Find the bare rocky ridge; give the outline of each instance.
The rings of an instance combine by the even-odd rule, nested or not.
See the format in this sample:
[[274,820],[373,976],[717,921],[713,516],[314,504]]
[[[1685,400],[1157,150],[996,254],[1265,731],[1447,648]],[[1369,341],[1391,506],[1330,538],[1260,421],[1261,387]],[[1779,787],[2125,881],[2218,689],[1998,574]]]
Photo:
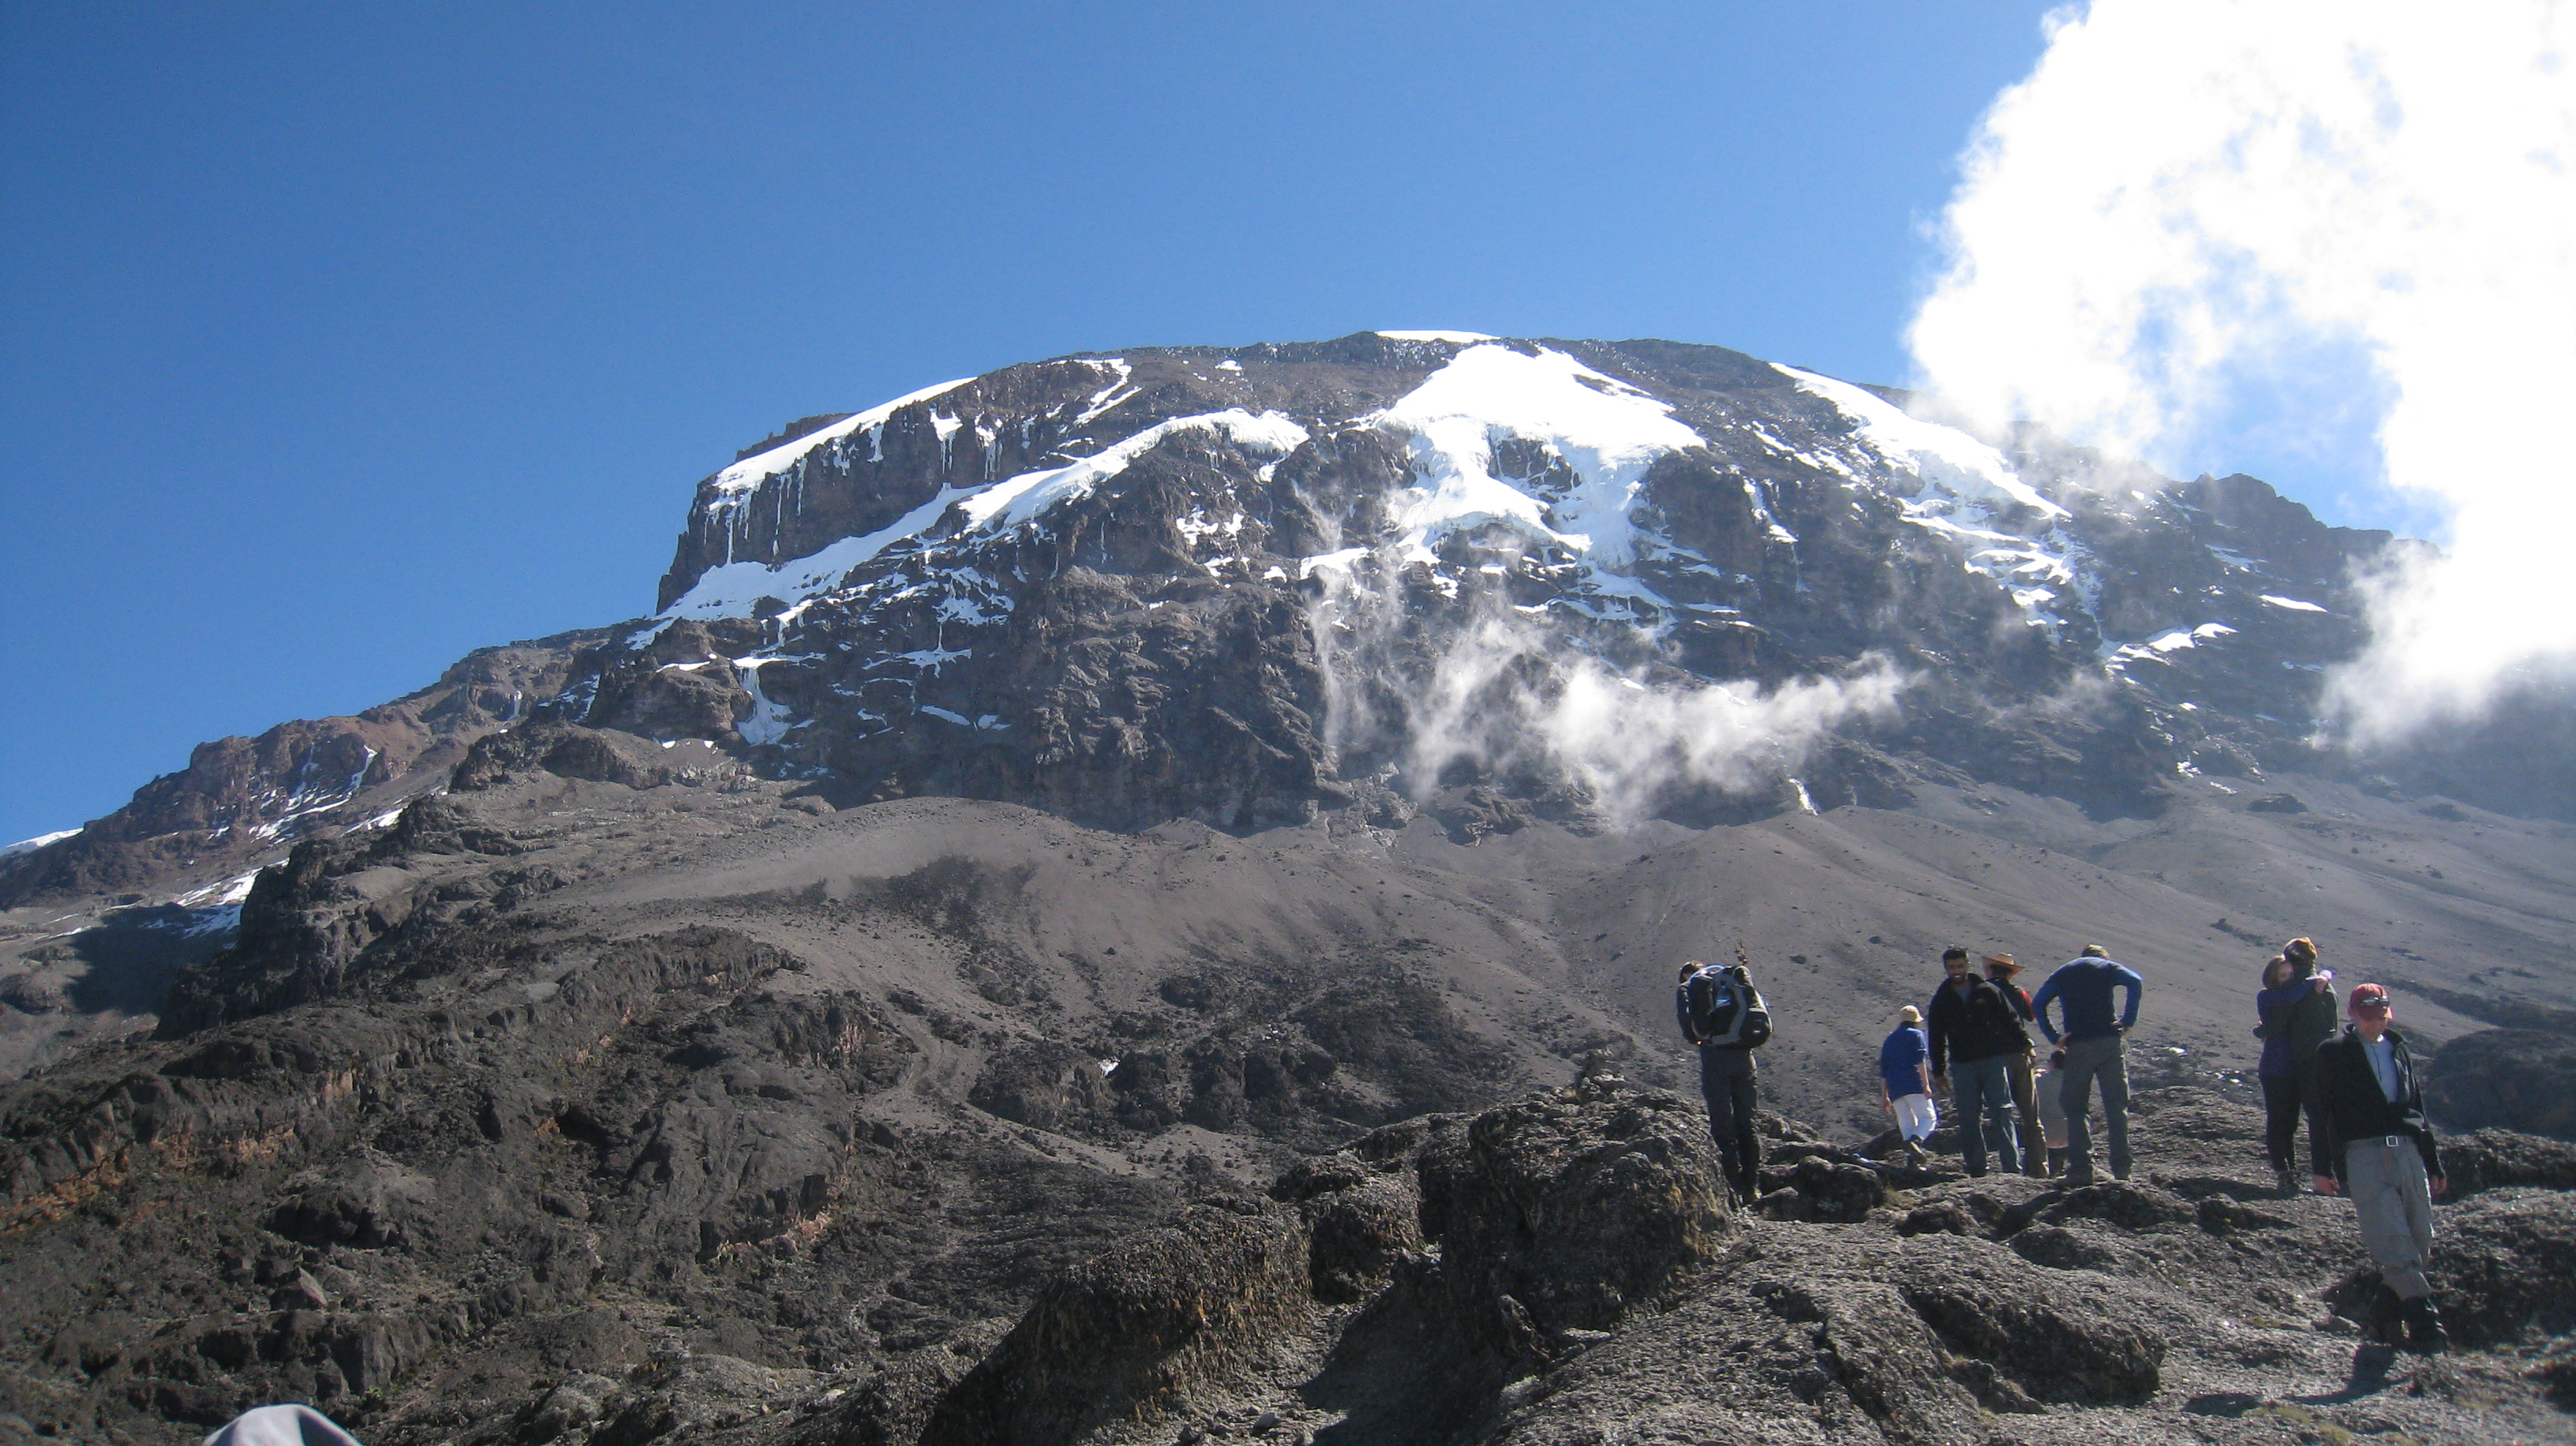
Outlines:
[[[1508,343],[1472,362],[1541,389],[1528,421],[1481,430],[1491,477],[1538,511],[1420,526],[1446,433],[1373,421],[1460,364],[1467,343],[1364,336],[1311,345],[1139,352],[1020,366],[893,407],[795,422],[700,487],[654,619],[479,653],[411,699],[217,746],[83,834],[0,864],[0,1429],[175,1443],[254,1400],[311,1398],[379,1442],[1138,1440],[1558,1441],[1749,1436],[1914,1441],[2561,1434],[2568,1153],[2547,1043],[2576,1012],[2572,739],[2548,709],[2395,757],[2352,759],[2308,744],[2319,671],[2361,646],[2357,573],[2398,543],[2324,527],[2250,478],[2168,484],[2028,435],[2008,450],[2028,495],[1894,436],[1873,402],[1721,350],[1660,343]],[[2369,1317],[2347,1206],[2260,1189],[2248,1030],[2255,966],[2291,934],[2314,935],[2341,976],[2394,984],[2448,1127],[2497,1126],[2455,1152],[2444,1288],[2475,1354],[2419,1372],[2364,1353],[2328,1309]],[[2076,1193],[1887,1165],[1867,1065],[1895,1007],[1929,992],[1948,942],[2049,963],[2097,941],[2147,974],[2140,1180]],[[1666,700],[1714,687],[1859,687],[1882,666],[1906,677],[1895,705],[1746,751],[1738,774],[1671,769],[1638,792],[1523,744],[1584,679]],[[1668,1012],[1674,962],[1747,946],[1782,1027],[1762,1061],[1770,1156],[1756,1201],[1725,1207]],[[1590,400],[1693,436],[1640,459],[1625,522],[1586,510],[1604,451],[1538,439]],[[1507,641],[1490,674],[1458,649],[1477,636]]]
[[[1791,805],[1787,772],[1813,805],[1902,806],[1923,783],[2004,785],[2112,813],[2154,813],[2167,792],[2257,787],[2266,771],[2321,769],[2514,811],[2569,812],[2567,711],[2537,699],[2500,725],[2375,761],[2318,755],[2308,742],[2321,673],[2364,641],[2357,584],[2398,546],[2384,535],[2328,528],[2251,477],[2170,483],[2030,434],[1996,457],[2001,485],[1896,441],[1860,409],[1884,403],[1720,349],[1651,341],[1462,344],[1369,334],[1324,343],[1148,350],[1017,366],[872,413],[804,418],[700,486],[660,594],[661,620],[478,652],[424,692],[360,715],[219,743],[76,837],[0,863],[0,906],[199,878],[425,786],[477,735],[523,714],[724,745],[770,776],[812,778],[838,802],[935,793],[1019,801],[1097,825],[1138,829],[1178,815],[1240,830],[1354,805],[1392,822],[1425,805],[1466,833],[1597,815],[1607,801],[1529,758],[1465,757],[1434,777],[1410,778],[1429,685],[1462,636],[1502,620],[1655,687],[1847,677],[1883,659],[1908,681],[1896,715],[1848,719],[1798,756],[1758,763],[1749,786],[1672,782],[1642,802],[1686,822],[1743,819]],[[1468,511],[1408,543],[1425,456],[1386,410],[1478,357],[1519,357],[1553,385],[1645,403],[1673,429],[1605,532],[1582,448],[1551,443],[1547,417],[1497,417],[1489,464],[1539,520]],[[1562,405],[1505,393],[1485,409]]]

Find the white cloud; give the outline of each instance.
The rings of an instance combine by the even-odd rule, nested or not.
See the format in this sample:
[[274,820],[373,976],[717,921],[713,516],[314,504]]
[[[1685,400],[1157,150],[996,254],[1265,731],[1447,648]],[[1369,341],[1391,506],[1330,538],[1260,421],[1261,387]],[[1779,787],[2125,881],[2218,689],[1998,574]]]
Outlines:
[[[1707,788],[1742,797],[1780,788],[1845,721],[1892,717],[1909,679],[1884,657],[1872,654],[1843,676],[1810,675],[1767,688],[1753,681],[1647,684],[1570,645],[1564,631],[1503,611],[1486,598],[1471,619],[1426,653],[1393,595],[1370,592],[1337,571],[1312,619],[1327,677],[1330,734],[1337,748],[1392,748],[1402,759],[1399,785],[1426,800],[1452,765],[1466,761],[1494,774],[1554,776],[1577,786],[1606,818],[1623,826],[1644,819],[1675,795]],[[1372,694],[1390,704],[1392,715],[1370,708]]]
[[2389,484],[2431,498],[2450,515],[2446,555],[2384,578],[2374,592],[2372,652],[2330,681],[2330,701],[2358,741],[2387,740],[2433,719],[2473,714],[2515,677],[2576,658],[2576,606],[2563,553],[2576,537],[2576,441],[2566,420],[2576,388],[2576,56],[2566,55],[2569,7],[2540,0],[2467,5],[2103,0],[2051,16],[2049,47],[2031,77],[1999,95],[1974,136],[1942,232],[1948,255],[1908,334],[1923,385],[1985,424],[2026,416],[2087,442],[2165,463],[2224,426],[2249,387],[2289,395],[2325,358],[2350,358],[2376,374],[2379,446]]

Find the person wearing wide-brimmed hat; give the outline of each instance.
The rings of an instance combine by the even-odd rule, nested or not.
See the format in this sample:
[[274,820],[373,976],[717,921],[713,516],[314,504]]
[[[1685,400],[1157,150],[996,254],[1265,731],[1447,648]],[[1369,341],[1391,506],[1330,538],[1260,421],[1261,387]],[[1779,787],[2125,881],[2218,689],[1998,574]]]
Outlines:
[[2436,1354],[2449,1344],[2425,1272],[2433,1241],[2432,1199],[2448,1189],[2436,1143],[2424,1113],[2422,1080],[2403,1035],[2391,1027],[2393,1007],[2386,985],[2358,984],[2348,997],[2349,1027],[2318,1049],[2316,1068],[2330,1148],[2331,1177],[2321,1172],[2313,1183],[2321,1194],[2346,1193],[2353,1201],[2360,1233],[2386,1284],[2399,1301],[2410,1349]]
[[[2024,1175],[2036,1178],[2046,1177],[2046,1132],[2036,1106],[2036,1046],[2006,1061],[2007,1079],[2016,1108]],[[2018,986],[2014,977],[2023,969],[2009,952],[1985,955],[1982,962],[1987,976],[2026,1024],[2037,1022],[2029,993]]]

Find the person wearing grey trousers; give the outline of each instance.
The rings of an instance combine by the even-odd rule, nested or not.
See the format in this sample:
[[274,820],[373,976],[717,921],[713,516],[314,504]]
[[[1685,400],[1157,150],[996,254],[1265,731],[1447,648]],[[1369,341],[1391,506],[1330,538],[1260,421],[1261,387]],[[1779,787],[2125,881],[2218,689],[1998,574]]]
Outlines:
[[2402,1035],[2391,1027],[2393,1007],[2387,987],[2369,982],[2355,987],[2347,1002],[2351,1024],[2342,1035],[2319,1047],[2316,1068],[2334,1175],[2317,1174],[2313,1182],[2321,1195],[2346,1194],[2353,1200],[2358,1228],[2386,1286],[2397,1298],[2410,1349],[2432,1355],[2448,1347],[2448,1335],[2434,1303],[2432,1286],[2426,1274],[2434,1237],[2433,1200],[2448,1190],[2437,1146],[2424,1114],[2421,1076]]
[[[2136,1025],[2143,986],[2141,975],[2111,958],[2102,946],[2087,944],[2080,955],[2055,971],[2033,998],[2033,1013],[2052,1043],[2063,1043],[2062,1102],[2067,1124],[2069,1184],[2081,1186],[2095,1181],[2089,1117],[2094,1086],[2099,1083],[2108,1137],[2109,1164],[2114,1178],[2128,1179],[2132,1163],[2127,1116],[2128,1091],[2123,1036]],[[2061,1006],[2066,1026],[2062,1034],[2051,1022],[2051,1004]],[[2125,989],[2126,1009],[2114,1019],[2113,994]]]

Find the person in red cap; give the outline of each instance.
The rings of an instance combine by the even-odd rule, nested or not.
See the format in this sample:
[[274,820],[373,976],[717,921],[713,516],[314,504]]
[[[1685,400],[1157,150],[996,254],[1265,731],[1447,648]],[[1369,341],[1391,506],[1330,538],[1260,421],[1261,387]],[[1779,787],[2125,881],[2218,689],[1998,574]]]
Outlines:
[[2424,1271],[2433,1241],[2432,1199],[2447,1192],[2435,1139],[2425,1117],[2421,1078],[2402,1035],[2389,1026],[2394,1015],[2388,988],[2368,982],[2353,988],[2347,1003],[2351,1023],[2341,1035],[2318,1048],[2316,1067],[2333,1175],[2317,1174],[2313,1183],[2321,1194],[2347,1193],[2355,1205],[2358,1227],[2387,1287],[2398,1297],[2409,1349],[2432,1355],[2449,1344]]

